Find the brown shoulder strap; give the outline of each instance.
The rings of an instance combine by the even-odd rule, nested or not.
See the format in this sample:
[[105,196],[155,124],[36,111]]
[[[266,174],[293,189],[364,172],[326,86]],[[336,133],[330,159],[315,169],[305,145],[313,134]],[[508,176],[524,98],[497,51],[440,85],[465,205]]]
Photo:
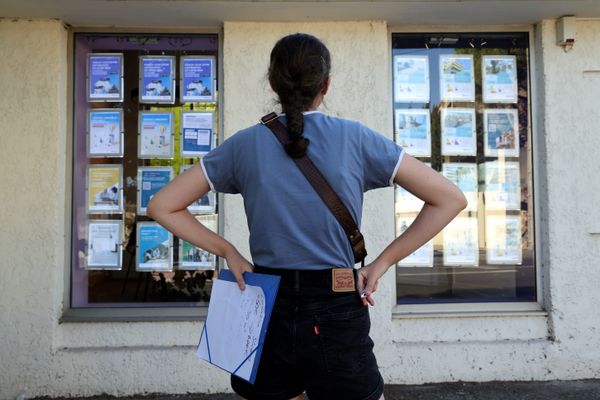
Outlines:
[[[347,208],[317,168],[309,157],[305,156],[293,159],[296,164],[303,173],[309,182],[339,222],[344,230],[352,247],[355,263],[359,262],[363,262],[367,254],[364,239],[355,221]],[[289,140],[287,133],[287,128],[277,119],[278,115],[273,112],[262,117],[261,122],[269,128],[283,145],[287,144]]]

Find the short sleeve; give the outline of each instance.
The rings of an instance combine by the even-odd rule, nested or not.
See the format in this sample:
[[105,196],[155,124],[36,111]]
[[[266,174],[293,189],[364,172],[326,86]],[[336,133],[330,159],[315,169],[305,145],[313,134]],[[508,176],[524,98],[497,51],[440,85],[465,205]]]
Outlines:
[[234,137],[230,137],[201,158],[200,163],[212,191],[235,194],[240,193],[235,174],[235,142]]
[[389,186],[394,186],[394,178],[400,165],[404,153],[404,149],[391,140],[361,124],[362,129],[361,136],[361,145],[363,164],[363,173],[364,191]]

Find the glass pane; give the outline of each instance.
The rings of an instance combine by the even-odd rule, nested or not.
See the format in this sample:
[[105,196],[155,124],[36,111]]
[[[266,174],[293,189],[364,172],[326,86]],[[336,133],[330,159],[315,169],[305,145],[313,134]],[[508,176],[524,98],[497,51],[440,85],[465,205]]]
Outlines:
[[[74,67],[73,196],[71,307],[124,307],[189,306],[208,305],[214,267],[218,261],[215,256],[173,237],[145,215],[145,206],[153,194],[184,169],[196,163],[207,147],[216,145],[217,125],[216,81],[218,40],[217,34],[188,35],[107,34],[77,33],[75,37]],[[189,211],[213,230],[218,231],[218,207],[215,194],[209,194],[193,204]],[[196,111],[189,118],[191,128],[196,121],[202,129],[192,130],[181,137],[183,111]],[[186,91],[180,94],[181,62],[190,59],[182,87]],[[180,101],[180,95],[187,95],[185,104]]]
[[[401,304],[459,302],[536,301],[536,280],[534,250],[531,135],[530,124],[529,77],[529,39],[527,33],[418,33],[420,34],[393,34],[393,75],[395,140],[407,151],[447,177],[459,186],[467,198],[469,205],[459,216],[428,244],[397,264],[397,302]],[[396,229],[398,235],[411,224],[423,203],[402,188],[396,187]]]

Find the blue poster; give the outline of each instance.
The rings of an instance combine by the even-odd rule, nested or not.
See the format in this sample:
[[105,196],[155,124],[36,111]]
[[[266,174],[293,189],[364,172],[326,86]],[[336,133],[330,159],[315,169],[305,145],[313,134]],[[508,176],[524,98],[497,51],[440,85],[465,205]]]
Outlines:
[[214,58],[210,57],[191,57],[181,57],[181,102],[207,102],[214,101],[213,80],[214,82]]
[[181,125],[182,133],[181,140],[181,156],[199,156],[208,152],[212,149],[213,137],[214,114],[211,112],[182,112]]
[[172,178],[172,171],[170,167],[141,167],[139,173],[138,179],[139,189],[139,197],[138,208],[140,214],[145,214],[147,206],[151,199],[159,190],[170,182]]
[[138,270],[172,270],[172,259],[171,244],[172,238],[170,232],[163,227],[156,223],[150,222],[143,222],[138,224]]
[[88,101],[123,101],[122,90],[122,73],[123,69],[122,60],[122,54],[88,54],[88,90],[87,95]]
[[175,90],[174,85],[175,76],[174,65],[174,57],[166,56],[144,56],[140,58],[140,102],[145,103],[174,103],[175,98],[174,95]]

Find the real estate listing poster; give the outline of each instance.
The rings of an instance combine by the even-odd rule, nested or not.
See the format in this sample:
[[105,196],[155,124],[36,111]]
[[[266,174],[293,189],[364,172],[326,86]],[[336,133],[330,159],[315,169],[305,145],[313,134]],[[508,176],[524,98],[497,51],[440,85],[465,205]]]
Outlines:
[[516,62],[516,57],[509,55],[488,55],[482,57],[482,77],[483,103],[517,103],[518,99],[518,88]]
[[518,113],[517,109],[484,109],[484,153],[486,157],[497,157],[501,155],[508,157],[519,157],[519,136]]
[[184,56],[180,58],[180,103],[211,102],[215,101],[215,93],[214,89],[215,75],[215,58],[210,56]]
[[181,128],[181,153],[182,157],[193,157],[200,156],[209,152],[214,147],[214,130],[215,120],[213,112],[182,111],[180,124]]
[[430,85],[428,56],[412,56],[397,55],[393,57],[394,89],[394,102],[419,102],[428,103],[429,99]]
[[474,71],[473,55],[461,55],[443,54],[439,56],[439,66],[440,80],[439,84],[440,90],[440,97],[442,101],[459,102],[471,102],[475,101]]
[[172,234],[162,226],[155,222],[137,222],[137,244],[138,252],[136,260],[136,271],[171,271],[173,268],[172,243],[173,243]]
[[140,56],[139,61],[140,64],[139,69],[139,102],[152,104],[157,103],[162,103],[173,104],[175,101],[175,58],[171,56]]
[[[186,270],[213,269],[217,267],[217,256],[184,240],[180,239],[179,248],[179,269]],[[195,218],[206,227],[215,233],[218,233],[218,215],[200,215]]]
[[87,213],[118,213],[122,212],[122,165],[104,165],[94,164],[87,167],[87,203]]
[[479,262],[478,229],[477,218],[469,217],[456,217],[443,229],[443,264],[447,266],[477,266]]
[[121,249],[122,245],[122,222],[113,220],[88,220],[87,241],[87,259],[85,265],[85,269],[107,269],[120,270],[122,265]]
[[406,150],[408,154],[417,157],[431,157],[431,138],[430,117],[429,110],[405,109],[397,109],[395,112],[395,142]]
[[87,90],[86,97],[89,102],[123,102],[123,54],[119,53],[89,53],[87,56]]
[[475,114],[475,110],[466,108],[441,108],[441,127],[442,155],[471,156],[475,156],[477,149],[476,133]]
[[486,226],[486,242],[487,264],[521,264],[522,260],[521,243],[521,229],[520,216],[516,215],[487,215],[485,220]]
[[139,111],[138,158],[173,158],[174,154],[174,134],[173,130],[174,120],[172,112],[154,111]]
[[95,109],[88,111],[88,142],[87,153],[88,157],[123,157],[123,113],[121,109]]
[[519,162],[507,161],[490,161],[479,165],[484,170],[479,172],[485,177],[484,184],[485,182],[484,190],[485,206],[487,210],[520,210],[521,205],[520,168]]

